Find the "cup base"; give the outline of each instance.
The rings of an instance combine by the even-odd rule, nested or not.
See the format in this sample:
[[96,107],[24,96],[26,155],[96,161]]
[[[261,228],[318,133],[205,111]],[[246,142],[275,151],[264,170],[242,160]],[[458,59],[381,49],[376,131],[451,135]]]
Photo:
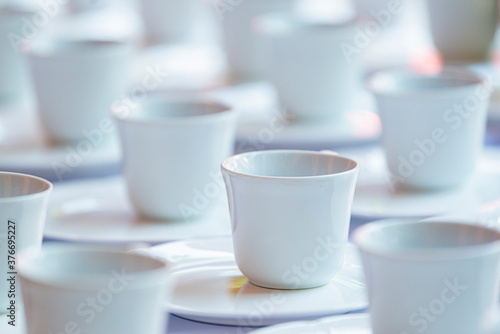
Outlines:
[[278,285],[264,283],[253,281],[249,279],[249,282],[254,285],[262,288],[276,290],[302,290],[318,288],[326,285],[331,281],[323,282],[316,282],[308,284],[303,284],[298,286],[282,285],[276,284]]

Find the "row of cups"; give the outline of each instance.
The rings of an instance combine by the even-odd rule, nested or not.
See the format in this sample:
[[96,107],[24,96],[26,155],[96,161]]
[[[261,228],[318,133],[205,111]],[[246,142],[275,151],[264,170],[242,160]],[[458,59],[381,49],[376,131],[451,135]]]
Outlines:
[[[437,191],[458,188],[468,185],[472,182],[477,163],[481,156],[485,132],[489,99],[492,89],[491,83],[468,70],[458,67],[445,67],[440,73],[431,75],[415,73],[405,69],[396,69],[379,72],[368,78],[367,85],[376,98],[383,128],[382,143],[391,180],[396,187],[412,191]],[[146,98],[136,109],[114,109],[111,113],[117,122],[123,149],[123,166],[132,202],[141,214],[150,217],[170,220],[195,219],[214,206],[199,202],[201,196],[216,204],[219,164],[232,153],[237,120],[237,111],[219,103],[198,98],[174,98],[159,94]],[[246,163],[258,169],[247,173],[264,173],[260,176],[279,176],[283,173],[295,173],[286,166],[296,162],[282,157],[270,158],[268,152],[257,152],[245,157]],[[258,178],[252,181],[255,191],[264,191],[268,185],[258,185],[262,180]],[[222,163],[229,169],[241,167],[234,161]],[[308,171],[296,172],[306,175]]]
[[[40,253],[41,235],[47,202],[52,186],[48,181],[31,176],[12,173],[0,173],[0,181],[3,191],[0,199],[2,226],[2,256],[8,259],[0,267],[5,278],[0,281],[2,310],[18,321],[21,312],[25,312],[27,334],[81,331],[85,333],[107,332],[159,334],[165,330],[164,306],[172,280],[169,264],[142,251],[112,251],[73,245],[47,244]],[[294,151],[269,151],[248,153],[227,158],[221,165],[226,184],[233,227],[233,241],[237,265],[252,284],[268,288],[283,289],[314,288],[328,283],[341,267],[347,240],[349,212],[359,167],[356,161],[328,152]],[[429,221],[393,221],[371,223],[356,230],[352,239],[361,252],[369,295],[373,334],[426,332],[430,333],[489,334],[498,332],[498,267],[500,260],[500,232],[485,227],[453,222]]]
[[[200,99],[177,99],[159,95],[149,97],[133,109],[113,109],[112,114],[117,122],[124,150],[124,173],[132,203],[140,214],[164,220],[194,219],[215,205],[197,208],[195,200],[201,191],[211,198],[209,189],[221,170],[227,193],[236,261],[240,269],[250,282],[267,288],[290,289],[311,288],[327,284],[342,266],[349,227],[350,209],[360,167],[356,161],[330,152],[295,151],[291,150],[250,152],[230,157],[234,136],[237,111],[217,103]],[[482,145],[490,87],[487,82],[468,70],[448,67],[438,74],[424,75],[404,70],[391,70],[378,73],[369,78],[368,85],[377,98],[384,129],[384,146],[390,170],[397,176],[393,179],[397,185],[413,189],[435,190],[461,185],[471,176]],[[25,287],[28,330],[33,326],[47,326],[47,331],[58,331],[62,321],[68,324],[71,310],[79,308],[82,301],[100,293],[99,283],[117,279],[120,264],[137,275],[133,293],[120,294],[122,301],[110,309],[110,315],[88,324],[93,331],[121,326],[136,328],[125,319],[114,321],[113,312],[124,313],[138,293],[144,292],[142,319],[150,323],[151,333],[156,333],[161,326],[160,295],[166,265],[129,254],[102,254],[91,251],[56,251],[19,262],[21,279]],[[392,288],[398,287],[398,297],[412,293],[407,284],[398,285],[383,275],[406,268],[408,259],[401,255],[408,251],[413,257],[413,248],[442,247],[444,241],[453,250],[445,253],[458,254],[454,247],[476,245],[488,250],[497,243],[480,229],[477,235],[473,227],[422,225],[424,230],[406,225],[399,229],[394,227],[385,239],[378,232],[362,231],[355,239],[366,255],[368,286],[377,286],[376,291],[390,291],[378,286],[380,276]],[[42,179],[23,175],[4,173],[1,178],[2,200],[3,240],[20,251],[30,246],[40,249],[47,200],[52,186]],[[327,251],[315,265],[314,274],[305,276],[283,275],[310,257],[321,242],[327,245]],[[472,327],[491,305],[491,299],[482,299],[474,304],[478,311],[467,318]],[[474,258],[469,266],[490,266],[497,262],[495,245],[488,261]],[[460,272],[460,265],[455,265],[458,282],[472,285],[478,277]],[[370,296],[373,309],[379,310],[393,295]],[[374,328],[395,323],[374,312]],[[489,271],[481,269],[481,278],[489,289],[492,278]],[[56,313],[39,306],[47,300],[54,300]],[[394,263],[384,260],[396,250],[402,257]],[[418,239],[392,245],[389,240],[401,240],[405,237]],[[422,269],[417,268],[412,279],[422,278]],[[439,236],[432,245],[427,238],[434,233]],[[395,300],[393,305],[410,305],[414,303]],[[472,299],[484,292],[470,289]],[[10,242],[12,234],[12,227],[16,232],[15,242]],[[78,268],[72,275],[64,268]],[[454,283],[451,277],[443,289]],[[397,311],[409,308],[393,306]],[[135,264],[142,261],[148,265]]]
[[[363,21],[346,11],[338,12],[335,18],[322,19],[305,17],[293,9],[290,2],[281,0],[265,1],[242,1],[233,10],[225,12],[222,23],[234,28],[226,29],[226,49],[232,74],[246,78],[258,77],[270,80],[277,90],[282,104],[298,120],[327,120],[335,122],[356,106],[362,84],[362,60],[359,54],[363,48],[356,44],[362,32]],[[32,12],[16,7],[0,8],[0,33],[11,37],[0,40],[0,54],[3,60],[0,64],[0,99],[7,100],[30,92],[30,76],[34,85],[40,118],[50,139],[61,142],[77,141],[84,138],[84,132],[99,127],[99,123],[105,118],[110,105],[120,99],[128,87],[129,71],[134,49],[130,43],[122,40],[77,40],[56,38],[33,41],[27,46],[11,36],[23,36],[22,31]],[[479,6],[468,6],[468,2],[460,1],[460,5],[453,3],[453,10],[445,11],[452,5],[443,0],[429,3],[432,16],[443,17],[440,13],[447,12],[448,24],[439,24],[442,20],[432,20],[437,40],[450,45],[441,47],[443,54],[463,55],[462,61],[480,60],[479,52],[486,58],[496,25],[496,1],[485,1]],[[469,19],[454,17],[463,13],[474,13],[475,30],[470,33],[481,37],[467,39],[467,43],[450,35],[470,28],[471,23]],[[399,7],[388,2],[384,8],[378,8],[370,14],[376,18],[391,18],[406,5],[402,2]],[[146,73],[140,85],[142,90],[130,94],[146,94],[154,84]],[[246,70],[253,72],[252,67],[259,67],[261,74],[245,74]],[[464,24],[461,29],[454,26]],[[473,56],[466,54],[468,49]]]

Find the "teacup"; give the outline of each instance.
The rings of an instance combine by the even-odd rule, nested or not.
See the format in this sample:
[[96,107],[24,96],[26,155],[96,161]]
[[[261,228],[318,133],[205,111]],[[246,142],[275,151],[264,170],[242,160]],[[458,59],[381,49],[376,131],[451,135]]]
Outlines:
[[221,167],[227,190],[235,256],[238,267],[251,283],[262,287],[280,289],[298,289],[315,287],[327,284],[342,267],[347,240],[350,218],[350,211],[359,170],[359,164],[351,159],[328,153],[322,152],[287,150],[259,151],[237,155],[224,160]]
[[360,249],[363,261],[369,294],[370,311],[373,334],[415,334],[419,333],[438,334],[446,333],[467,334],[489,334],[496,325],[494,318],[497,311],[498,281],[498,267],[500,259],[500,232],[482,226],[457,223],[394,221],[367,224],[354,232],[353,241]]
[[162,305],[167,292],[168,268],[165,262],[139,253],[98,250],[76,246],[53,244],[45,247],[40,254],[23,253],[20,257],[19,274],[25,309],[27,334],[50,333],[73,333],[92,334],[96,333],[149,334],[159,334],[164,333],[166,318]]
[[[17,272],[17,256],[20,252],[27,249],[40,250],[41,246],[49,196],[52,190],[52,184],[48,181],[34,176],[16,173],[0,172],[0,255],[2,259],[0,263],[0,314],[14,312],[20,301],[14,290],[14,294],[8,293],[11,284],[7,280],[10,276],[7,272]],[[14,286],[18,283],[14,281]]]
[[86,138],[89,132],[101,126],[102,122],[107,121],[109,109],[113,102],[121,97],[127,85],[129,67],[128,66],[132,51],[128,42],[120,40],[66,39],[44,39],[31,44],[27,49],[26,53],[34,83],[40,119],[48,135],[52,140],[60,142],[73,142]]
[[495,36],[498,22],[498,1],[494,0],[483,0],[479,1],[461,0],[428,0],[427,5],[429,16],[431,34],[435,45],[440,52],[445,62],[452,63],[468,63],[484,61],[489,57],[489,53]]
[[178,42],[188,40],[193,33],[193,29],[195,21],[196,8],[199,2],[201,4],[202,0],[185,0],[181,1],[175,0],[141,0],[141,11],[145,28],[149,38],[155,41],[171,42]]
[[207,0],[212,2],[215,9],[222,24],[225,50],[227,55],[230,75],[234,80],[254,80],[263,78],[262,62],[264,57],[261,53],[262,44],[253,31],[251,27],[253,18],[261,14],[272,11],[281,10],[285,10],[293,7],[294,1],[286,0],[262,0],[240,1],[234,1],[234,5],[222,5],[220,0]]
[[350,52],[348,45],[352,45],[356,34],[357,20],[351,13],[347,12],[339,17],[326,20],[303,19],[290,12],[277,12],[260,16],[253,22],[255,30],[263,41],[262,51],[265,77],[269,79],[276,88],[282,104],[286,107],[288,111],[300,120],[321,119],[341,119],[344,114],[353,108],[361,90],[361,68],[359,55]]
[[27,65],[21,52],[22,47],[27,38],[26,33],[31,30],[26,29],[26,22],[30,22],[35,12],[33,8],[17,7],[9,5],[0,5],[0,37],[0,68],[0,105],[20,102],[22,100],[30,97],[31,87]]
[[405,69],[394,69],[382,71],[371,76],[367,82],[367,86],[375,96],[383,127],[382,144],[384,148],[389,171],[398,186],[416,190],[434,190],[455,187],[465,184],[474,172],[476,163],[481,153],[484,137],[488,104],[492,88],[490,84],[472,72],[458,67],[445,67],[441,72],[434,74],[421,74]]
[[222,160],[229,156],[233,151],[237,112],[232,109],[220,104],[197,98],[172,98],[165,96],[150,96],[129,112],[122,112],[118,109],[111,111],[117,121],[124,153],[123,166],[129,197],[138,212],[147,217],[170,220],[191,220],[199,218],[210,212],[218,201],[223,198],[223,187],[218,166]]

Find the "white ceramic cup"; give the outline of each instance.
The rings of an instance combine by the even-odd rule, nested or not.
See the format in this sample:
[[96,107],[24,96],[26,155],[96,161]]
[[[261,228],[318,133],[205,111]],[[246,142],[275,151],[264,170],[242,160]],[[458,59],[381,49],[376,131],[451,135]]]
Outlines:
[[196,6],[203,0],[141,0],[143,23],[150,38],[156,41],[173,42],[185,41],[192,35],[196,16]]
[[209,0],[218,11],[217,15],[222,24],[224,45],[228,61],[230,76],[235,80],[254,80],[263,78],[262,61],[263,56],[261,53],[262,44],[257,37],[251,27],[252,21],[254,17],[267,12],[279,10],[285,10],[293,7],[294,0],[251,0],[233,1],[234,5],[224,6],[225,1],[217,0]]
[[0,105],[5,104],[15,103],[25,98],[28,98],[31,92],[31,85],[27,65],[20,49],[27,38],[26,33],[32,31],[27,28],[27,22],[31,22],[33,15],[36,11],[24,7],[4,6],[0,5],[0,37],[0,69]]
[[86,138],[85,134],[99,127],[109,116],[109,108],[114,101],[120,98],[127,86],[129,63],[132,51],[130,46],[126,41],[112,40],[55,39],[40,41],[32,44],[26,51],[35,88],[40,119],[49,137],[55,141],[66,142],[77,141]]
[[375,96],[383,127],[382,144],[384,148],[389,170],[396,184],[411,189],[432,190],[459,186],[465,183],[473,173],[482,148],[486,123],[487,109],[491,92],[491,85],[471,71],[455,67],[445,67],[440,73],[429,75],[415,73],[404,69],[395,69],[379,72],[370,77],[367,82],[368,87]]
[[341,119],[344,114],[352,109],[361,89],[361,68],[359,55],[349,53],[342,45],[352,45],[355,37],[357,23],[356,19],[349,15],[330,21],[305,21],[290,12],[277,12],[261,16],[254,21],[254,28],[263,41],[262,52],[263,56],[265,77],[269,79],[277,90],[281,102],[291,114],[295,115],[299,120],[322,119]]
[[262,287],[282,289],[296,289],[316,287],[327,284],[342,267],[350,222],[350,209],[359,170],[358,163],[350,159],[327,153],[309,151],[278,150],[246,153],[227,158],[222,164],[222,172],[226,186],[228,196],[236,261],[239,268],[251,283]]
[[500,258],[500,232],[481,226],[455,223],[392,221],[368,224],[355,231],[353,241],[360,249],[364,265],[369,294],[370,310],[373,334],[415,334],[419,333],[438,334],[446,333],[463,334],[489,334],[494,325],[490,318],[497,310],[498,294],[498,266]]
[[159,334],[164,333],[166,322],[166,314],[162,307],[167,292],[168,268],[166,262],[137,253],[86,249],[57,244],[46,246],[39,255],[21,254],[19,273],[26,317],[27,334],[54,333],[70,333],[93,334],[99,333],[144,334]]
[[126,113],[114,109],[113,114],[117,121],[124,153],[123,166],[130,199],[136,208],[142,215],[158,219],[177,220],[190,220],[199,218],[212,209],[215,203],[224,196],[223,186],[218,167],[221,161],[232,154],[233,149],[237,114],[236,111],[220,104],[194,98],[173,99],[168,97],[152,96],[141,103],[138,108]]
[[428,0],[427,3],[431,34],[435,45],[440,52],[445,62],[455,63],[484,61],[488,58],[491,46],[494,39],[498,21],[498,0],[480,0],[476,1],[464,0]]
[[36,251],[40,249],[42,242],[43,232],[49,196],[52,190],[52,184],[48,181],[34,176],[16,173],[0,172],[0,296],[0,314],[9,313],[8,308],[13,300],[15,309],[19,307],[20,296],[9,293],[10,284],[7,280],[11,275],[6,273],[17,271],[17,255],[25,249],[32,248]]

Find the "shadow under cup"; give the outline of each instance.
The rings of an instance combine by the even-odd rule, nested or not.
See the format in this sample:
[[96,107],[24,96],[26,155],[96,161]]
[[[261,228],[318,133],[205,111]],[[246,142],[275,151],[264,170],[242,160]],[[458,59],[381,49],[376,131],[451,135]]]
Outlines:
[[498,267],[500,260],[500,232],[482,226],[457,223],[423,222],[395,222],[368,224],[358,229],[353,236],[354,243],[360,248],[369,292],[371,320],[374,334],[401,333],[454,333],[463,334],[470,333],[485,334],[490,332],[493,321],[489,316],[496,311],[498,291]]
[[307,151],[295,151],[279,150],[246,153],[234,156],[225,160],[222,164],[222,171],[228,196],[236,261],[239,268],[251,283],[263,287],[281,289],[296,289],[316,287],[327,284],[342,266],[347,239],[350,216],[350,209],[359,170],[358,163],[350,159],[327,153]]

